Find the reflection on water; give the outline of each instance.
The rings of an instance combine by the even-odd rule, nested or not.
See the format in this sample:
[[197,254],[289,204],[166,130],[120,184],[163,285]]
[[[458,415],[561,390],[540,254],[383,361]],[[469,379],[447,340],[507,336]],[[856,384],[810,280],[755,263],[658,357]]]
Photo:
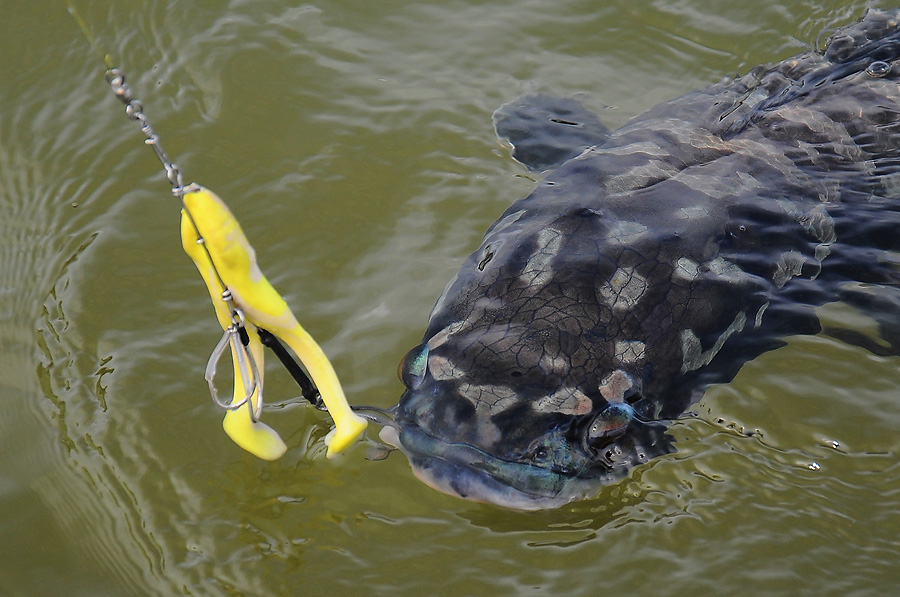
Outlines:
[[[897,359],[876,356],[826,337],[799,338],[747,365],[734,383],[712,388],[689,416],[672,424],[679,452],[656,460],[594,498],[556,511],[523,514],[457,500],[434,492],[413,478],[403,457],[366,461],[364,445],[335,462],[323,459],[327,417],[303,404],[287,375],[273,364],[266,376],[270,423],[285,437],[290,450],[278,463],[258,462],[231,444],[220,429],[221,413],[209,401],[201,371],[219,335],[202,283],[178,243],[178,212],[155,160],[104,85],[102,67],[60,2],[8,6],[0,30],[0,360],[4,408],[0,423],[0,501],[7,515],[0,524],[0,594],[320,594],[342,586],[357,593],[523,593],[596,594],[599,590],[734,593],[749,586],[773,593],[879,591],[900,581],[894,567],[900,532],[894,513],[899,497]],[[860,16],[866,2],[758,3],[727,7],[705,0],[639,5],[617,0],[594,8],[577,2],[337,2],[300,6],[278,0],[249,3],[147,1],[127,6],[107,0],[75,2],[97,39],[125,68],[152,121],[187,176],[214,189],[229,202],[256,247],[262,267],[333,360],[352,402],[389,407],[400,396],[395,363],[420,338],[431,304],[490,223],[534,185],[492,137],[490,112],[525,91],[577,95],[612,128],[655,103],[813,45],[820,31]],[[851,311],[825,312],[838,326],[865,328]]]

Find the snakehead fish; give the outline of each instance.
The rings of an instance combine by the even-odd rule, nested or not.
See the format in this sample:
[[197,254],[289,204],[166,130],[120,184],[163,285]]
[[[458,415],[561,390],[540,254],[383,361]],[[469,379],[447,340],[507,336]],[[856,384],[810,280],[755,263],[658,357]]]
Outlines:
[[[395,425],[383,429],[382,438],[402,449],[419,479],[445,493],[520,509],[550,508],[592,495],[639,464],[675,449],[665,423],[683,413],[707,383],[728,381],[746,360],[780,345],[785,335],[821,331],[812,307],[840,300],[864,309],[880,323],[883,342],[870,344],[900,354],[900,233],[900,28],[896,14],[871,10],[861,21],[834,32],[823,51],[811,51],[653,108],[612,133],[574,101],[535,96],[504,106],[494,116],[497,132],[514,144],[518,160],[547,174],[534,191],[505,211],[436,301],[422,341],[405,356],[399,369],[405,390],[395,411]],[[848,341],[866,341],[848,333]]]

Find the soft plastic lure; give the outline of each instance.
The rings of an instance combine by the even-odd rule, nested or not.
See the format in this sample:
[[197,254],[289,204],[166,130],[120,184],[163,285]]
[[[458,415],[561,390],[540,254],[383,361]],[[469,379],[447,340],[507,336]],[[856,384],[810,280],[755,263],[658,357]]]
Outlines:
[[[223,427],[228,436],[242,448],[262,459],[275,460],[285,452],[286,446],[276,431],[258,420],[254,413],[259,412],[263,370],[263,346],[256,329],[262,328],[284,341],[301,360],[315,383],[324,402],[335,423],[335,428],[326,438],[327,456],[331,457],[346,450],[363,432],[367,425],[366,420],[352,411],[346,399],[337,376],[327,357],[315,341],[300,325],[282,297],[271,285],[258,267],[254,251],[236,219],[225,204],[215,193],[197,185],[189,185],[183,195],[181,231],[183,249],[195,263],[208,288],[219,322],[226,331],[232,324],[232,314],[222,296],[227,286],[234,304],[243,314],[249,342],[247,347],[256,365],[258,380],[248,381],[246,369],[240,366],[241,354],[232,343],[232,359],[234,366],[234,394],[231,408],[225,416]],[[248,408],[237,408],[247,397],[244,388],[254,388],[250,391]]]
[[[365,431],[367,420],[353,412],[346,399],[336,374],[325,354],[314,340],[299,324],[284,300],[265,278],[257,264],[254,251],[233,214],[216,194],[196,184],[184,185],[179,167],[168,158],[139,101],[135,99],[122,71],[114,67],[110,55],[101,51],[92,34],[71,0],[66,0],[69,11],[93,48],[107,67],[106,78],[114,94],[124,105],[127,116],[139,123],[149,145],[161,162],[174,195],[180,199],[182,206],[181,232],[183,248],[196,265],[207,286],[219,321],[226,333],[211,357],[206,374],[214,400],[228,410],[223,422],[223,428],[230,438],[241,447],[262,459],[274,460],[285,454],[286,445],[276,431],[259,421],[262,405],[264,342],[273,349],[304,390],[305,398],[313,390],[296,364],[272,336],[282,339],[303,362],[335,424],[335,428],[326,436],[327,456],[331,457],[346,450]],[[234,391],[230,405],[219,401],[213,382],[216,366],[229,340],[234,370]]]

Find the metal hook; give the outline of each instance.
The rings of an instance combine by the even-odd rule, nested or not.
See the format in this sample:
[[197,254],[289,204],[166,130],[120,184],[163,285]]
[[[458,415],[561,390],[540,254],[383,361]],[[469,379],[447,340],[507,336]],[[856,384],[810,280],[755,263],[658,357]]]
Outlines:
[[[205,375],[213,402],[225,410],[232,411],[236,410],[247,404],[251,419],[255,423],[260,419],[263,405],[263,389],[257,366],[249,347],[241,342],[239,328],[233,325],[227,328],[211,354],[206,367]],[[229,402],[219,397],[214,381],[218,364],[229,345],[233,349],[233,353],[236,357],[237,368],[243,383],[244,397],[236,402]],[[255,392],[257,396],[257,402],[255,407],[251,399]]]

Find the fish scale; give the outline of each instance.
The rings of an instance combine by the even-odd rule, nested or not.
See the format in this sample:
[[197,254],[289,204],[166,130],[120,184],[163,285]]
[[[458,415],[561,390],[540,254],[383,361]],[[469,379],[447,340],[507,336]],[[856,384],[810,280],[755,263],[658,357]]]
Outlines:
[[[900,281],[893,252],[898,250],[900,91],[896,61],[900,58],[900,30],[894,14],[872,10],[860,22],[835,32],[823,53],[810,52],[658,106],[611,132],[570,100],[555,102],[545,96],[521,99],[498,110],[493,118],[499,134],[517,144],[529,130],[528,151],[513,154],[546,175],[529,196],[513,204],[487,232],[481,246],[462,266],[433,309],[422,343],[401,366],[409,383],[396,410],[396,426],[382,434],[406,454],[416,475],[434,487],[454,495],[524,509],[553,507],[591,495],[653,457],[676,449],[664,422],[682,414],[707,383],[731,379],[744,361],[776,346],[788,334],[820,332],[812,307],[840,299],[872,312],[893,352],[900,355]],[[883,292],[873,293],[851,282],[873,283]]]

